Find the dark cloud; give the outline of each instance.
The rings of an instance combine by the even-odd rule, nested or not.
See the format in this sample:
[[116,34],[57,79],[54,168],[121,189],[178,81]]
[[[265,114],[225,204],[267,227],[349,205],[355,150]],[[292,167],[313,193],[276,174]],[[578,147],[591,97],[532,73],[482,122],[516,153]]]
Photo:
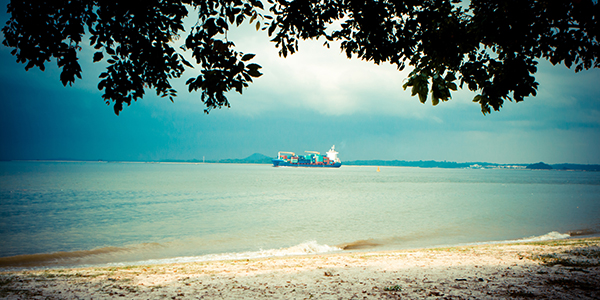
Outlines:
[[0,105],[0,159],[85,159],[130,160],[242,158],[256,152],[271,156],[283,150],[301,152],[305,150],[327,151],[334,143],[343,160],[374,159],[478,161],[516,163],[544,161],[548,163],[600,163],[600,101],[600,70],[585,71],[577,74],[564,67],[541,63],[537,78],[540,83],[539,95],[519,103],[506,102],[501,112],[483,116],[478,105],[471,102],[474,93],[463,91],[455,92],[451,101],[433,107],[428,102],[424,105],[401,88],[406,73],[399,73],[391,66],[377,66],[360,61],[346,59],[338,50],[321,48],[321,42],[302,42],[298,53],[286,59],[279,58],[274,47],[262,33],[244,28],[230,36],[244,52],[257,54],[255,61],[263,65],[265,74],[240,95],[231,94],[232,109],[215,110],[206,116],[198,94],[188,94],[183,82],[194,73],[188,71],[176,86],[180,93],[174,103],[154,96],[150,90],[145,98],[126,107],[118,118],[101,98],[101,94],[96,88],[98,74],[103,66],[91,63],[89,51],[83,53],[84,79],[67,88],[61,86],[56,67],[48,67],[44,73],[37,70],[24,71],[23,65],[17,64],[6,47],[0,45]]

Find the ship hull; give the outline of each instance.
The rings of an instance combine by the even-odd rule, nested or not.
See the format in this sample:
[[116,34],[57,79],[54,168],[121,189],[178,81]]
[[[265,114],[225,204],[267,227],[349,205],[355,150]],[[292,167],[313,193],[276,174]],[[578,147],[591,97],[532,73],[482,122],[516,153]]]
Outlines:
[[321,168],[338,168],[342,165],[339,161],[333,164],[327,164],[305,163],[291,163],[287,161],[280,159],[274,159],[272,160],[274,168],[275,167],[292,167]]

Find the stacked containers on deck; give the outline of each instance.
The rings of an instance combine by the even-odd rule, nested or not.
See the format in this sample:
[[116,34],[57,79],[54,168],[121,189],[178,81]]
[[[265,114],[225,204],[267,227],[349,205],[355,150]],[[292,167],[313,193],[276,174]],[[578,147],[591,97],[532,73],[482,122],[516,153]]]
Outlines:
[[323,161],[323,156],[321,155],[316,155],[316,162],[318,163],[322,163]]

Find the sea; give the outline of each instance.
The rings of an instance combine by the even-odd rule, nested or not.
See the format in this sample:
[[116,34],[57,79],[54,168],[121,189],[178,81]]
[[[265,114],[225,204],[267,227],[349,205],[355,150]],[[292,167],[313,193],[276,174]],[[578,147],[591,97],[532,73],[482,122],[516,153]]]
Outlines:
[[0,162],[0,271],[70,267],[115,266],[244,259],[357,251],[379,251],[492,243],[501,243],[595,236],[600,233],[600,172],[511,169],[454,169],[397,167],[345,166],[338,168],[277,168],[263,164],[160,163],[26,161]]

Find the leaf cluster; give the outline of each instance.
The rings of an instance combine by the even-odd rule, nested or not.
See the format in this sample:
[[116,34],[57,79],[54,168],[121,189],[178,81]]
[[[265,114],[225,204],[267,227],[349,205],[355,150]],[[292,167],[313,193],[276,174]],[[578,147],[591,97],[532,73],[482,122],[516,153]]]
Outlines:
[[[227,34],[230,24],[241,25],[247,18],[251,24],[257,19],[264,19],[258,10],[263,8],[262,2],[255,0],[245,1],[237,0],[235,1],[192,1],[198,11],[199,20],[186,39],[183,50],[190,49],[197,65],[201,66],[200,74],[196,77],[188,79],[186,83],[190,91],[202,90],[201,100],[207,108],[204,112],[208,113],[211,109],[230,106],[225,93],[233,90],[241,94],[246,87],[252,82],[252,78],[260,77],[262,73],[258,70],[262,67],[255,63],[247,63],[256,55],[242,53],[235,51],[235,44],[227,39]],[[260,28],[260,22],[256,20],[256,28]]]
[[538,85],[534,77],[539,59],[546,59],[555,64],[563,64],[569,68],[573,66],[576,72],[598,66],[599,43],[598,34],[598,21],[600,6],[595,0],[562,1],[542,0],[471,0],[468,6],[457,0],[408,0],[404,1],[318,0],[292,1],[276,0],[270,11],[276,15],[268,29],[283,56],[297,50],[297,40],[323,37],[328,41],[339,41],[343,52],[350,58],[355,57],[378,64],[385,62],[396,65],[402,71],[407,65],[414,67],[403,87],[410,88],[413,96],[418,95],[420,101],[425,103],[431,94],[432,105],[451,99],[451,92],[464,87],[477,93],[473,101],[479,103],[484,114],[490,113],[492,109],[498,111],[506,100],[520,102],[527,96],[536,96]]
[[[14,48],[11,53],[16,56],[18,62],[26,64],[25,70],[35,67],[45,71],[45,64],[54,59],[61,70],[60,79],[63,85],[72,84],[76,77],[81,78],[81,68],[78,57],[84,37],[89,37],[89,45],[95,49],[92,61],[107,63],[106,70],[99,75],[98,89],[104,91],[103,98],[107,104],[114,103],[114,112],[118,115],[124,105],[143,97],[147,88],[155,90],[158,95],[172,100],[177,94],[170,80],[181,77],[186,68],[195,68],[182,54],[189,49],[197,63],[201,65],[200,75],[193,80],[188,80],[189,90],[202,89],[202,100],[207,107],[207,112],[213,107],[230,106],[223,94],[231,89],[241,93],[251,79],[262,75],[257,64],[244,65],[254,56],[233,51],[234,43],[225,39],[230,24],[240,25],[247,18],[255,19],[261,16],[257,9],[262,9],[262,3],[257,0],[225,0],[213,1],[183,0],[179,1],[153,0],[110,1],[106,0],[55,0],[50,1],[11,1],[7,7],[11,17],[2,30],[5,37],[3,45]],[[177,49],[174,43],[184,31],[183,21],[190,9],[198,12],[199,21],[185,41],[185,46]]]
[[[430,99],[433,105],[449,100],[458,87],[476,92],[473,101],[479,104],[484,114],[499,110],[506,100],[519,102],[537,93],[538,84],[534,77],[540,59],[574,68],[575,72],[599,67],[599,18],[600,6],[596,0],[559,1],[549,0],[472,0],[467,5],[458,0],[266,0],[267,7],[259,0],[142,0],[120,1],[96,0],[56,0],[52,1],[11,1],[7,8],[11,17],[2,30],[5,37],[3,44],[12,48],[18,62],[26,64],[25,69],[36,67],[44,71],[46,63],[54,59],[61,70],[60,80],[64,85],[71,84],[82,75],[78,59],[83,37],[89,38],[90,45],[96,50],[92,60],[107,63],[106,71],[101,74],[98,86],[107,104],[114,103],[114,110],[117,115],[124,105],[143,97],[146,88],[154,89],[158,95],[172,99],[177,93],[170,83],[172,79],[181,77],[184,71],[196,67],[182,55],[187,52],[199,68],[195,76],[186,81],[189,92],[201,90],[201,99],[208,113],[211,109],[231,106],[225,94],[232,90],[241,94],[253,79],[262,76],[260,64],[250,63],[254,55],[236,51],[234,42],[227,38],[228,30],[247,21],[266,32],[283,57],[299,51],[299,40],[323,38],[325,47],[336,41],[349,59],[354,57],[377,64],[390,63],[402,71],[409,65],[412,69],[403,87],[423,103]],[[191,10],[197,15],[197,21],[186,36],[184,46],[173,46],[184,31],[183,20]]]

